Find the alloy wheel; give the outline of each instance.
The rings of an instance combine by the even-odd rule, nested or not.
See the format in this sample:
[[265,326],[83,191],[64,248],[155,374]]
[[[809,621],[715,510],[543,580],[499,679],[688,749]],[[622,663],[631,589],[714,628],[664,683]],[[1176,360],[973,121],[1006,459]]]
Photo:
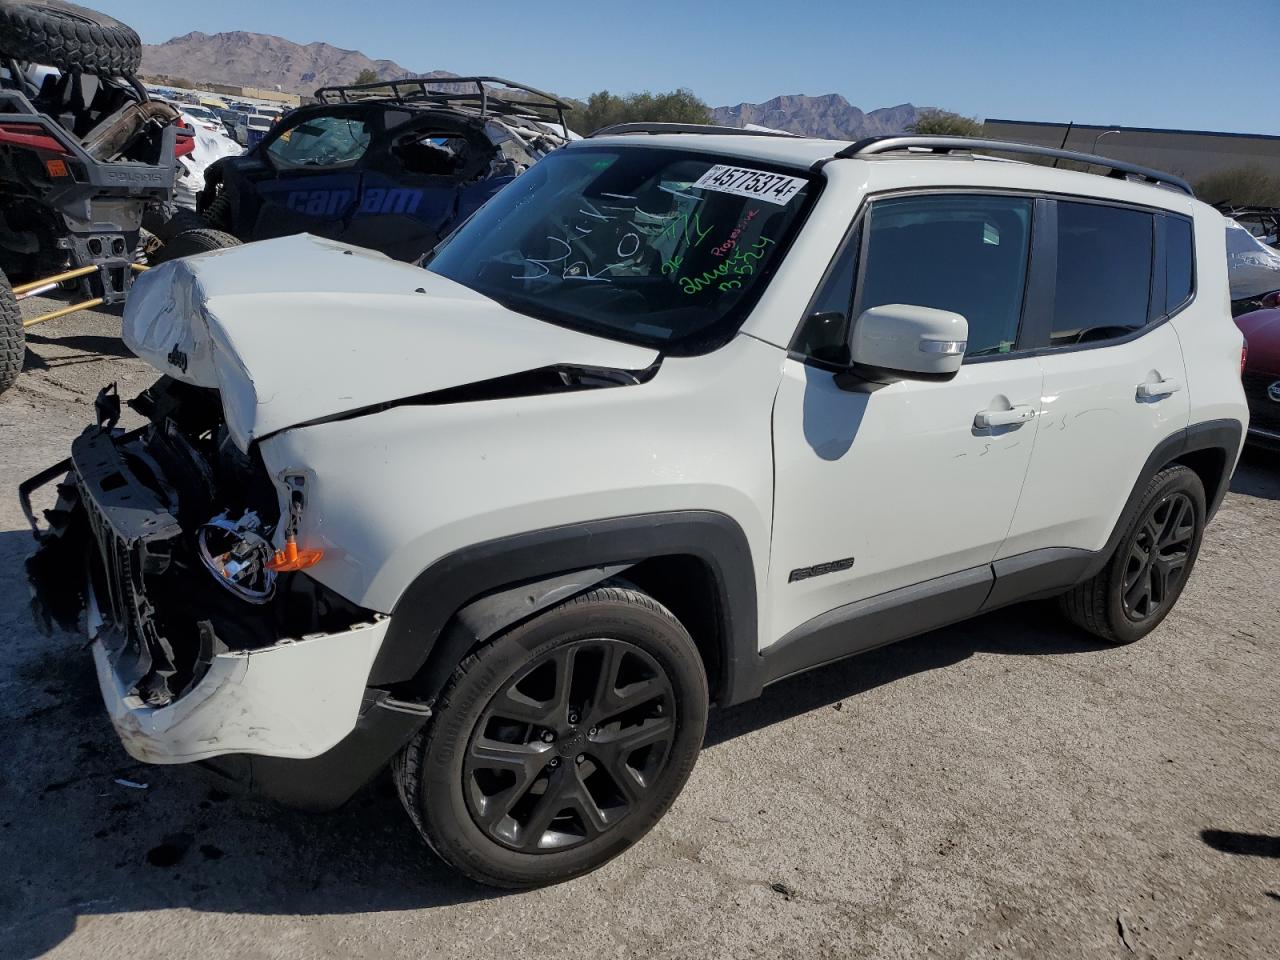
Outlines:
[[1158,501],[1147,514],[1132,540],[1122,579],[1122,602],[1125,613],[1131,620],[1140,621],[1160,613],[1176,594],[1187,569],[1196,530],[1196,510],[1191,498],[1183,492],[1174,492]]
[[509,680],[488,704],[469,742],[463,768],[464,792],[473,821],[486,835],[505,846],[527,853],[556,852],[597,839],[613,829],[646,799],[662,776],[677,731],[672,683],[658,662],[644,650],[624,641],[600,638],[565,643],[542,655]]

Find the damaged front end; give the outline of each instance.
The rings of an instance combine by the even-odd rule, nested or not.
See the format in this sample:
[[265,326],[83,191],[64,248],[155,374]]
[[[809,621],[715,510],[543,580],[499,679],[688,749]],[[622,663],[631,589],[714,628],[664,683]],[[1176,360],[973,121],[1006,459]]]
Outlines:
[[[92,642],[105,702],[127,750],[148,762],[181,762],[240,752],[294,758],[315,757],[344,739],[371,704],[363,682],[388,620],[353,604],[299,571],[282,550],[305,503],[306,476],[270,477],[255,450],[246,455],[230,439],[217,392],[164,377],[130,403],[149,423],[129,433],[115,427],[119,403],[109,387],[98,397],[99,424],[86,429],[72,444],[71,458],[26,481],[18,491],[39,546],[27,564],[35,622],[46,630],[84,628]],[[57,481],[57,505],[44,512],[47,528],[39,523],[31,500],[38,489]]]

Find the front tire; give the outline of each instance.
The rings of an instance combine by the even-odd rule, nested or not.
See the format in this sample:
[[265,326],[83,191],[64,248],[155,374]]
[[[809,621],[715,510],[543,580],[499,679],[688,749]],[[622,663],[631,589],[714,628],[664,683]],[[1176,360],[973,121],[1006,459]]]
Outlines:
[[434,719],[397,756],[392,769],[403,803],[426,843],[447,863],[477,881],[498,887],[525,888],[563,881],[598,868],[642,838],[672,805],[694,767],[705,730],[708,705],[707,681],[699,653],[686,630],[667,609],[643,593],[621,586],[605,585],[523,623],[460,663],[437,703]]
[[241,245],[239,239],[221,231],[201,227],[182,230],[176,233],[149,258],[152,266],[185,257]]
[[1195,472],[1180,464],[1163,469],[1152,478],[1112,558],[1103,570],[1059,599],[1064,616],[1083,629],[1108,642],[1119,645],[1135,642],[1156,628],[1174,606],[1183,589],[1197,559],[1206,523],[1206,503],[1203,485]]

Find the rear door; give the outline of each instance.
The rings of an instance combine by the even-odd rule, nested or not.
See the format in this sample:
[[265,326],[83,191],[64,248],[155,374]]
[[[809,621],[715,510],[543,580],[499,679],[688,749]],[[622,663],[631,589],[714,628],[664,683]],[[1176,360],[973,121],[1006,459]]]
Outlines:
[[1170,214],[1109,203],[1063,200],[1050,202],[1045,231],[1054,241],[1046,281],[1054,286],[1045,310],[1027,319],[1041,348],[1040,361],[1044,372],[1043,411],[1024,493],[1000,557],[1008,557],[1039,548],[1070,548],[1096,552],[1105,545],[1148,458],[1160,442],[1188,425],[1189,403],[1181,346],[1173,324],[1166,322],[1189,298],[1190,276],[1178,277],[1170,296],[1166,268]]

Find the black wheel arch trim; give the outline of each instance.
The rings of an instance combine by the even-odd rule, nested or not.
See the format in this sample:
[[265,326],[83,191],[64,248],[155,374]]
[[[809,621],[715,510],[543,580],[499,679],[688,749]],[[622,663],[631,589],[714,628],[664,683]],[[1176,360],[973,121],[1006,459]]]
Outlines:
[[[739,523],[723,513],[699,509],[624,516],[549,528],[505,537],[466,547],[436,561],[413,580],[395,604],[387,633],[376,657],[368,683],[376,687],[406,684],[419,699],[434,696],[470,647],[477,642],[476,630],[493,634],[553,602],[559,602],[636,563],[665,556],[692,556],[702,562],[713,576],[716,613],[720,681],[711,695],[721,705],[749,699],[759,693],[756,577],[749,543]],[[529,595],[536,601],[522,607]]]
[[1109,539],[1082,577],[1082,581],[1097,574],[1109,561],[1135,514],[1148,483],[1160,470],[1188,455],[1204,451],[1220,451],[1223,456],[1223,465],[1215,486],[1206,489],[1206,524],[1211,520],[1225,497],[1238,458],[1244,431],[1244,424],[1235,419],[1218,419],[1193,424],[1172,434],[1155,447],[1141,470]]

